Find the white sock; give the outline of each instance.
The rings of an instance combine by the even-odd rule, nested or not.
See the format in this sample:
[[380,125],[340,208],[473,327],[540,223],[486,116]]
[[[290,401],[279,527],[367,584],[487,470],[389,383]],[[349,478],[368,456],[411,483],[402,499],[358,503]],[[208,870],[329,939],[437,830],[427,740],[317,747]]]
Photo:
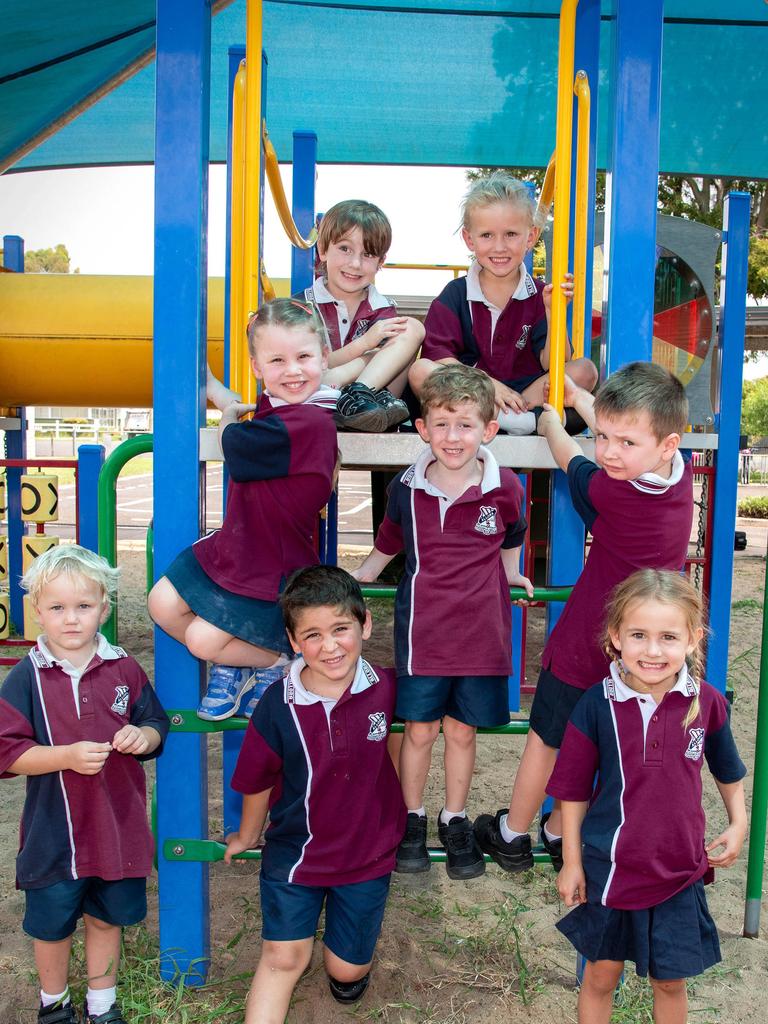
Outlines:
[[523,436],[524,435],[531,435],[536,433],[536,418],[534,412],[515,413],[508,411],[501,411],[497,417],[500,429],[511,435]]
[[426,811],[424,805],[416,809],[412,809],[408,808],[407,813],[411,814],[415,814],[421,817],[426,817]]
[[455,817],[466,818],[466,808],[459,811],[450,811],[444,808],[440,812],[440,823],[447,825],[449,824],[451,819]]
[[543,831],[547,839],[551,842],[555,842],[562,839],[562,836],[554,834],[549,830],[546,824],[543,827]]
[[510,843],[515,839],[528,834],[526,833],[517,832],[509,828],[507,822],[507,815],[503,815],[500,820],[499,827],[500,835],[505,842]]
[[60,994],[50,994],[40,989],[40,999],[43,1007],[47,1007],[55,1004],[66,1005],[70,1002],[70,995],[68,985]]
[[104,989],[95,990],[88,987],[86,997],[89,1016],[97,1016],[107,1012],[113,1005],[116,1001],[116,987]]

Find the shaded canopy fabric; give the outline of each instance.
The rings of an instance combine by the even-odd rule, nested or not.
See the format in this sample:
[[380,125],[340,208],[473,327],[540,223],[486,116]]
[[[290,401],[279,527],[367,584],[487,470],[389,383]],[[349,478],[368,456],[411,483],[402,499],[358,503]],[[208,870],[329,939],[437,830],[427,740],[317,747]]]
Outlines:
[[[321,162],[544,166],[554,148],[559,3],[550,0],[358,0],[354,4],[313,0],[264,0],[264,47],[268,57],[267,118],[270,136],[281,159],[290,159],[294,128],[317,131]],[[768,49],[768,6],[760,0],[699,0],[666,0],[662,72],[661,171],[768,178],[768,81],[764,56]],[[155,4],[149,0],[72,0],[66,6],[52,0],[5,0],[0,20],[0,155],[11,153],[143,55],[154,43]],[[13,169],[152,162],[154,145],[154,66],[152,62],[27,155]],[[211,94],[211,160],[225,160],[228,47],[245,41],[245,0],[237,0],[214,17]],[[609,103],[612,3],[602,3],[600,81],[597,90],[603,112]],[[608,117],[599,118],[598,163],[604,166],[608,149]]]

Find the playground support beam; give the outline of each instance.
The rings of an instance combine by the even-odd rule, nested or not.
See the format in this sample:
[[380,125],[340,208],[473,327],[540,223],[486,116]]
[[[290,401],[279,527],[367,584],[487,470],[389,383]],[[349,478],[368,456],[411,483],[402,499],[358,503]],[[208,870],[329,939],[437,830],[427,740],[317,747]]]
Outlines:
[[[304,237],[308,237],[315,226],[315,193],[317,150],[317,136],[315,132],[304,130],[294,130],[293,136],[292,201],[292,216],[298,230]],[[306,251],[292,246],[291,255],[291,293],[295,294],[312,285],[314,276],[314,247]]]
[[613,93],[613,132],[607,177],[604,258],[607,287],[604,291],[603,321],[606,325],[601,358],[601,377],[607,376],[626,363],[635,360],[651,361],[656,253],[656,221],[659,157],[663,0],[617,0],[614,30]]
[[740,418],[738,414],[741,404],[750,221],[750,196],[744,193],[730,192],[724,200],[720,298],[720,317],[717,346],[720,367],[719,384],[714,401],[715,421],[718,434],[713,493],[712,541],[710,578],[716,581],[716,599],[711,602],[709,624],[711,631],[707,652],[707,679],[721,691],[725,691],[728,662],[734,535],[737,495]]
[[[204,425],[208,170],[211,8],[208,0],[157,0],[157,30],[155,178],[154,381],[155,406],[154,503],[155,566],[161,576],[178,552],[198,540],[204,508],[198,429]],[[208,870],[203,864],[172,864],[158,857],[159,882],[161,973],[164,980],[200,984],[205,980],[209,954]],[[157,830],[160,850],[165,837],[178,835],[180,827],[201,838],[207,838],[207,768],[204,739],[198,736],[173,736],[157,764],[158,793]],[[158,694],[165,707],[197,705],[201,684],[201,664],[162,630],[155,629],[155,677]]]
[[[26,532],[26,526],[21,517],[21,477],[23,469],[9,466],[6,472],[8,514],[8,563],[10,590],[10,617],[13,625],[19,633],[23,633],[23,593],[18,582],[22,574],[22,539]],[[25,459],[27,424],[25,408],[18,407],[19,430],[6,431],[5,452],[8,459]],[[4,235],[3,240],[3,260],[5,268],[16,273],[24,273],[24,241],[19,235]]]

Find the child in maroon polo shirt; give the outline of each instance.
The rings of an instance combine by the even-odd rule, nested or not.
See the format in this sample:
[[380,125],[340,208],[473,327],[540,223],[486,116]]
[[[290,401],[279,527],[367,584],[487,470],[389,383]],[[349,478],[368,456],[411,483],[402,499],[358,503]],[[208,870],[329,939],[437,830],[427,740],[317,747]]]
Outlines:
[[301,297],[317,306],[325,324],[330,350],[327,369],[323,377],[325,384],[342,389],[334,418],[341,429],[379,432],[403,422],[409,415],[408,407],[400,398],[406,383],[406,371],[415,358],[424,335],[423,324],[411,317],[398,315],[395,304],[374,287],[375,275],[385,262],[392,236],[390,221],[376,205],[360,200],[347,200],[338,203],[325,213],[320,223],[317,244],[321,273]]
[[[566,472],[574,506],[593,537],[584,568],[546,644],[530,716],[530,729],[513,788],[509,809],[479,816],[474,831],[482,849],[508,871],[521,871],[534,864],[528,830],[542,802],[571,710],[587,688],[605,675],[609,662],[601,641],[603,609],[614,586],[642,567],[681,571],[686,558],[693,514],[692,469],[677,449],[687,422],[688,406],[683,387],[669,371],[655,364],[636,362],[621,368],[600,387],[596,398],[566,382],[570,402],[594,432],[596,463],[584,457],[575,441],[568,436],[554,410],[547,406],[539,421],[539,432],[547,438],[555,461]],[[561,861],[561,836],[558,806],[542,822],[542,840],[557,870]]]
[[[423,383],[439,364],[460,362],[486,371],[493,380],[498,423],[502,431],[519,435],[536,433],[536,418],[531,410],[542,405],[546,394],[550,354],[550,308],[552,287],[530,277],[523,260],[539,236],[534,224],[535,205],[529,187],[502,170],[475,181],[465,197],[462,208],[462,237],[475,258],[466,276],[450,282],[430,306],[425,322],[426,333],[420,357],[408,375],[415,394],[420,394]],[[566,351],[565,375],[590,392],[597,382],[597,370],[592,362],[586,358],[572,359],[569,346]],[[573,294],[572,277],[568,274],[562,286],[568,300]],[[583,429],[583,423],[574,420],[574,428]]]
[[115,997],[122,927],[140,922],[146,915],[146,878],[152,871],[153,840],[147,824],[145,778],[140,762],[158,756],[169,722],[140,666],[120,648],[112,646],[98,631],[117,589],[118,571],[97,555],[77,545],[62,545],[50,549],[34,561],[23,580],[43,632],[29,654],[9,673],[0,692],[0,771],[2,777],[27,776],[27,789],[17,861],[17,886],[25,892],[24,930],[32,936],[41,988],[40,1024],[77,1024],[79,1018],[69,996],[68,973],[72,935],[81,916],[85,927],[85,948],[89,977],[82,1024],[125,1024]]
[[297,656],[286,678],[270,687],[251,718],[231,785],[244,795],[240,830],[227,838],[226,862],[256,844],[269,814],[261,867],[262,952],[247,1002],[245,1022],[284,1020],[295,985],[310,962],[318,920],[325,902],[324,961],[332,994],[338,1002],[354,1004],[367,989],[373,955],[382,922],[396,849],[405,827],[405,814],[397,776],[386,746],[394,707],[395,683],[392,671],[371,666],[361,656],[363,641],[371,635],[371,619],[357,582],[348,574],[335,566],[315,566],[293,574],[281,598],[288,634]]
[[[155,622],[199,658],[212,662],[207,691],[197,711],[203,720],[222,720],[254,706],[248,698],[258,683],[281,675],[291,651],[277,600],[288,575],[300,567],[318,562],[315,538],[318,515],[332,493],[337,456],[336,432],[332,416],[339,392],[320,384],[326,361],[322,323],[313,308],[292,299],[278,299],[263,305],[249,323],[248,338],[252,369],[265,388],[258,407],[234,402],[222,414],[219,437],[230,480],[223,526],[180,553],[149,594],[149,610]],[[255,410],[254,419],[241,421],[242,415]]]
[[508,586],[520,586],[532,595],[532,584],[520,573],[520,548],[526,531],[522,487],[514,471],[500,468],[487,445],[499,430],[494,415],[493,385],[486,373],[469,367],[455,365],[439,367],[422,388],[422,418],[415,423],[428,447],[421,458],[391,483],[385,518],[377,534],[374,549],[354,574],[360,581],[373,581],[398,552],[405,549],[406,564],[395,602],[395,650],[398,681],[397,715],[406,721],[400,764],[401,781],[408,811],[407,831],[398,851],[396,871],[421,872],[431,868],[426,844],[427,820],[423,799],[433,746],[442,725],[445,744],[445,805],[439,816],[438,834],[447,854],[446,869],[451,878],[466,879],[479,876],[486,870],[465,807],[474,768],[476,727],[504,725],[509,721],[508,677],[511,671],[511,607]]
[[[721,959],[716,927],[708,911],[704,887],[716,867],[728,867],[735,861],[744,841],[747,824],[743,783],[745,772],[730,730],[728,705],[722,694],[700,678],[699,644],[704,633],[701,596],[681,574],[645,569],[632,575],[615,589],[606,613],[605,645],[612,657],[608,676],[585,694],[573,711],[547,791],[562,802],[564,865],[558,877],[558,891],[568,907],[577,907],[557,925],[587,961],[578,1001],[578,1021],[609,1024],[612,998],[627,959],[635,962],[638,975],[651,977],[654,1022],[687,1021],[686,978],[698,975]],[[727,812],[728,826],[707,844],[701,774],[704,759],[712,773]]]

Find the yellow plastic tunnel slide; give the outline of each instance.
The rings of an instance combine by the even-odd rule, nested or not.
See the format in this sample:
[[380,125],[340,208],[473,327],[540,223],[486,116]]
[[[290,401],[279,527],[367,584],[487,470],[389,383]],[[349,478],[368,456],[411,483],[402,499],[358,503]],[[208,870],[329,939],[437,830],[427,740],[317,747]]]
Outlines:
[[[152,315],[153,277],[143,276],[106,276],[27,274],[0,274],[0,407],[53,405],[66,406],[148,407],[152,405]],[[208,361],[215,375],[221,379],[223,371],[223,337],[224,279],[210,278],[208,284]],[[277,294],[289,294],[289,283],[280,281]]]

